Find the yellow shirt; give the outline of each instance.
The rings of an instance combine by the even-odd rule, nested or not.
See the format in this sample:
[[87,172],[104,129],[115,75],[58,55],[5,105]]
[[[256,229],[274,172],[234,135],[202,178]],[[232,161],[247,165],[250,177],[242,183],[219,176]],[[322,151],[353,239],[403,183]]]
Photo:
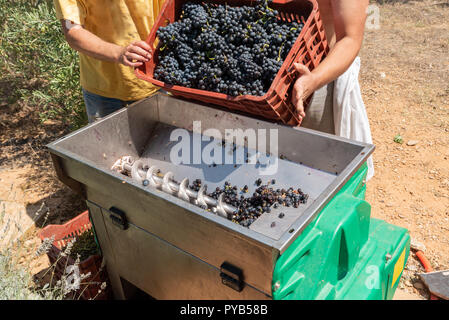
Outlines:
[[[104,40],[118,45],[125,46],[136,40],[146,40],[152,26],[162,6],[164,0],[54,0],[58,20],[65,19],[81,25],[87,30]],[[80,68],[81,86],[88,91],[103,96],[128,101],[141,99],[154,93],[158,88],[148,82],[137,79],[132,68],[116,63],[102,61],[80,53]]]

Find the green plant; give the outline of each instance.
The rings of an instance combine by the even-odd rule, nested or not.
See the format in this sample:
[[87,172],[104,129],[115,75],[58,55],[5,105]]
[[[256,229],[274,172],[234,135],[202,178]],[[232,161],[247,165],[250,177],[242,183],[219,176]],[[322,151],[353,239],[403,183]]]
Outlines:
[[[85,242],[90,240],[87,232],[82,241],[85,243],[75,247],[78,238],[72,239],[62,251],[58,255],[55,262],[50,266],[44,274],[36,278],[36,282],[42,282],[43,279],[45,284],[36,287],[33,289],[47,300],[53,300],[66,299],[77,300],[81,298],[85,290],[90,286],[97,283],[87,280],[92,276],[90,272],[81,275],[79,267],[81,255],[77,253],[73,253],[75,249],[84,252],[86,247]],[[41,245],[36,252],[38,256],[48,252],[52,246],[54,241],[54,237],[44,239]],[[64,266],[62,274],[58,276],[55,269],[60,261]],[[91,299],[95,300],[100,293],[106,289],[106,282],[103,282],[98,290],[97,295]],[[69,256],[74,257],[75,261],[69,262]],[[102,270],[101,268],[93,277],[94,279]],[[50,279],[44,280],[46,275],[50,275]]]
[[79,80],[78,54],[69,47],[62,33],[60,23],[56,18],[52,0],[0,0],[0,93],[4,100],[0,102],[10,104],[20,100],[29,105],[38,108],[41,120],[53,119],[60,120],[76,129],[87,123]]
[[[85,291],[93,285],[99,290],[92,299],[95,300],[106,288],[106,282],[98,283],[91,280],[96,278],[102,270],[103,265],[94,276],[89,273],[85,274],[81,274],[79,266],[81,257],[79,253],[73,252],[75,250],[82,253],[87,254],[93,250],[94,244],[96,250],[96,243],[91,243],[93,234],[86,232],[81,239],[82,243],[75,245],[79,237],[71,240],[63,250],[58,255],[55,262],[44,270],[33,276],[31,274],[31,269],[24,267],[23,257],[29,253],[28,249],[24,243],[20,227],[13,219],[6,218],[3,210],[0,214],[0,300],[54,300],[71,299],[75,300],[80,299]],[[37,257],[46,254],[52,247],[56,236],[51,236],[53,237],[44,239],[35,253]],[[55,272],[59,261],[63,266],[62,272]],[[68,259],[69,255],[73,257],[73,261]]]
[[76,237],[76,241],[73,246],[70,256],[74,259],[76,259],[78,255],[81,262],[88,258],[92,255],[98,254],[98,250],[97,245],[95,241],[93,230],[89,229]]
[[44,298],[32,289],[32,280],[30,274],[25,270],[17,266],[13,261],[11,248],[0,252],[0,300],[41,300]]
[[403,143],[403,139],[401,135],[399,134],[398,134],[394,137],[393,141],[396,143],[401,144]]

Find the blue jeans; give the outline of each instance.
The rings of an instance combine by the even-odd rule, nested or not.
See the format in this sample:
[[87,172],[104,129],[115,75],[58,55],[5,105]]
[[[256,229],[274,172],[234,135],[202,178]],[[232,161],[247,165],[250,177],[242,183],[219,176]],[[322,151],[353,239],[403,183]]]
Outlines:
[[117,99],[104,97],[87,91],[83,89],[82,90],[85,104],[89,123],[91,123],[100,119],[134,102],[135,101],[124,101]]

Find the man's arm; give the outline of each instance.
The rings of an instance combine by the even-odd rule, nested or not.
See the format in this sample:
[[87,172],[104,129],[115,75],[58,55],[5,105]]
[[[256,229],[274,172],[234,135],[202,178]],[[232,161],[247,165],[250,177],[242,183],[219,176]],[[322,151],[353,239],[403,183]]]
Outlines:
[[92,33],[84,29],[82,26],[73,24],[67,20],[61,20],[64,34],[67,41],[72,48],[82,53],[100,60],[112,62],[120,63],[126,66],[137,67],[148,61],[151,57],[151,48],[145,41],[136,41],[125,47],[110,43],[103,40]]
[[336,79],[348,69],[358,54],[362,45],[368,0],[331,0],[336,37],[336,42],[330,51],[328,55],[318,67],[311,72],[303,64],[295,64],[295,68],[301,75],[294,85],[292,97],[292,103],[296,106],[298,114],[301,118],[305,117],[303,102],[306,99],[316,90]]

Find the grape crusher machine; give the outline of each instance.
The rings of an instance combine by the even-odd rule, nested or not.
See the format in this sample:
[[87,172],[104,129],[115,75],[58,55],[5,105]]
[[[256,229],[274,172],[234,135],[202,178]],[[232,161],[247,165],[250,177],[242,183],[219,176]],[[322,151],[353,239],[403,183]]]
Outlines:
[[[407,230],[370,217],[370,206],[365,200],[367,159],[374,150],[374,146],[306,129],[276,124],[223,109],[190,102],[164,94],[158,93],[68,135],[48,145],[58,177],[86,199],[96,236],[105,260],[115,299],[129,298],[134,289],[138,288],[156,299],[392,299],[409,253],[410,238]],[[274,175],[261,175],[260,163],[213,164],[202,162],[198,164],[181,163],[177,165],[169,159],[174,143],[169,136],[179,128],[189,140],[192,153],[202,153],[211,141],[221,142],[227,129],[252,129],[256,132],[275,130],[277,134],[277,154],[268,148],[277,165]],[[297,207],[280,207],[263,214],[247,228],[228,219],[235,209],[221,198],[215,199],[208,196],[207,191],[223,186],[225,181],[241,187],[247,184],[251,195],[257,187],[253,184],[258,177],[265,181],[275,178],[277,188],[300,187],[308,196],[307,202]],[[200,121],[204,139],[195,152],[193,121]],[[201,190],[192,190],[188,184],[197,179],[203,180]],[[236,143],[236,149],[242,148],[245,153],[253,151],[244,140]],[[223,145],[223,157],[230,151]],[[215,132],[214,136],[205,138],[207,132]]]

